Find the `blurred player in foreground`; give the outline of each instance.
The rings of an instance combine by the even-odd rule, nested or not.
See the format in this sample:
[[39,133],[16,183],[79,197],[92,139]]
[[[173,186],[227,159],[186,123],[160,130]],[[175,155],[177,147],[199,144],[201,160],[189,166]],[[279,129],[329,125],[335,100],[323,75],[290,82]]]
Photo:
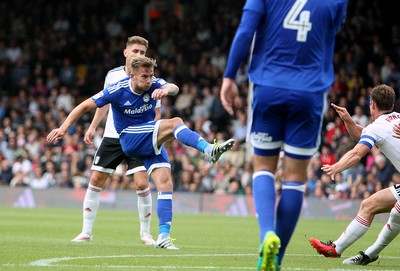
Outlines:
[[172,223],[172,199],[173,185],[168,157],[163,143],[175,137],[179,142],[197,149],[205,154],[211,163],[216,163],[222,154],[233,147],[234,140],[230,139],[220,144],[211,144],[207,142],[197,133],[189,129],[180,118],[164,119],[155,121],[155,107],[158,100],[168,95],[176,95],[179,91],[178,87],[172,88],[162,88],[164,80],[154,78],[154,68],[156,64],[155,60],[142,56],[133,58],[130,67],[130,77],[122,80],[82,102],[70,113],[60,128],[52,130],[47,137],[47,142],[54,142],[63,137],[70,126],[84,113],[89,110],[111,104],[115,127],[120,136],[120,141],[123,151],[129,156],[135,155],[141,159],[155,183],[158,191],[157,212],[159,220],[159,233],[155,248],[178,249],[173,243],[169,233]]
[[[238,88],[234,80],[240,66],[249,52],[253,37],[255,37],[250,66],[248,72],[250,80],[254,85],[252,108],[250,139],[254,153],[253,195],[260,232],[260,241],[258,270],[280,270],[285,251],[296,226],[301,210],[305,188],[306,172],[311,157],[319,148],[322,119],[326,95],[334,80],[333,58],[335,41],[335,36],[344,21],[347,7],[347,0],[308,0],[283,0],[279,1],[249,0],[245,3],[241,20],[232,44],[221,89],[221,99],[224,107],[232,116],[234,112],[233,106],[240,106]],[[276,209],[275,174],[281,149],[284,151],[283,169],[284,177],[280,199]]]
[[[379,148],[382,153],[391,161],[398,171],[400,170],[400,140],[396,138],[393,134],[400,122],[400,113],[392,112],[395,100],[395,92],[390,86],[384,85],[377,85],[371,92],[370,112],[373,122],[365,128],[355,123],[345,108],[331,104],[335,109],[345,124],[348,131],[354,139],[359,140],[357,145],[347,153],[336,163],[332,165],[323,165],[322,170],[328,174],[333,180],[335,175],[357,164],[370,150],[375,145]],[[364,251],[362,251],[357,255],[344,260],[342,264],[349,265],[366,265],[379,259],[379,253],[400,233],[400,184],[395,184],[394,186],[378,191],[366,199],[362,201],[358,214],[346,228],[346,229],[336,241],[323,242],[315,238],[310,238],[310,243],[318,252],[326,257],[339,258],[344,251],[367,232],[376,214],[391,212],[388,221],[381,231],[375,243]]]
[[[109,105],[97,109],[92,121],[85,135],[84,140],[86,144],[93,144],[93,136],[97,128],[101,121],[108,112],[104,135],[100,145],[93,160],[92,170],[92,174],[83,203],[83,223],[82,232],[71,241],[76,242],[84,242],[92,240],[92,235],[93,227],[99,207],[100,197],[100,193],[110,175],[113,174],[116,168],[121,162],[125,160],[127,165],[127,175],[133,175],[135,187],[138,199],[137,201],[140,224],[140,238],[144,244],[151,245],[155,244],[150,232],[150,224],[152,213],[152,196],[149,186],[148,174],[142,162],[134,157],[127,156],[122,150],[119,140],[119,136],[115,129],[112,110]],[[138,36],[130,36],[127,41],[123,52],[125,59],[125,65],[113,69],[108,72],[105,79],[104,88],[105,88],[129,76],[129,64],[133,57],[146,54],[148,47],[148,41],[142,37]],[[160,103],[156,107],[156,119],[160,119]],[[164,88],[170,87],[167,83]]]

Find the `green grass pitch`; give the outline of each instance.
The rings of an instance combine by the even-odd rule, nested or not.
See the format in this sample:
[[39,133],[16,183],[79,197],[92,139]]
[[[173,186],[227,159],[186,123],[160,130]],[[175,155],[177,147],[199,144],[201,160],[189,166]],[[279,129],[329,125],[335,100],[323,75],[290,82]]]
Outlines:
[[[99,210],[94,230],[94,241],[87,243],[73,243],[69,241],[81,231],[81,210],[40,208],[34,209],[22,209],[2,206],[0,210],[0,270],[140,270],[256,270],[258,242],[258,229],[255,217],[233,217],[209,215],[174,215],[172,235],[180,251],[166,251],[141,244],[139,238],[139,225],[137,213],[125,211],[107,210]],[[384,223],[374,223],[368,233],[345,252],[341,259],[327,259],[315,252],[308,242],[309,237],[316,237],[323,240],[335,238],[341,233],[349,221],[320,220],[309,220],[301,219],[286,253],[282,270],[330,270],[334,271],[343,270],[400,270],[400,241],[396,239],[383,251],[379,260],[367,266],[344,266],[341,261],[372,244]],[[156,237],[158,220],[154,214],[152,222],[152,234]]]

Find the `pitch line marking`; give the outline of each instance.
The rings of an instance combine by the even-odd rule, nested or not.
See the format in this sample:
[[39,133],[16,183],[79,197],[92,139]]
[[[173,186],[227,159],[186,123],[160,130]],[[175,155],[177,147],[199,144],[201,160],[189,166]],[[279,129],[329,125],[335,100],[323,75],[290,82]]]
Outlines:
[[[155,255],[149,254],[151,255],[121,255],[99,256],[86,256],[70,257],[54,258],[38,260],[30,263],[29,265],[32,266],[48,266],[54,263],[60,262],[61,261],[65,261],[81,259],[91,259],[118,258],[145,258],[155,257],[153,258],[160,257],[165,257],[165,255]],[[194,257],[192,256],[201,257],[225,257],[230,256],[228,257],[235,256],[255,256],[258,254],[200,254],[202,255],[194,254],[177,254],[175,255],[168,255],[168,257]]]
[[[63,261],[67,261],[81,259],[95,259],[102,258],[100,259],[111,258],[134,258],[155,257],[153,258],[161,257],[165,257],[165,255],[155,255],[152,254],[148,255],[116,255],[94,256],[87,256],[69,257],[55,258],[45,259],[34,261],[28,264],[19,265],[11,264],[4,264],[0,266],[47,266],[55,266],[51,264]],[[124,266],[96,265],[92,267],[101,268],[114,268],[118,269],[135,268],[160,269],[181,269],[185,270],[190,269],[196,270],[197,269],[207,269],[216,270],[222,268],[218,266],[148,266]],[[257,254],[204,254],[200,255],[196,254],[175,254],[168,257],[219,257],[244,256],[257,256]],[[300,267],[301,268],[285,268],[285,270],[302,271],[306,270],[311,271],[375,271],[375,269],[346,269],[342,268],[322,269],[308,269],[310,268],[305,269]],[[254,270],[254,266],[250,267],[224,267],[224,269],[235,270]],[[318,257],[321,255],[295,254],[287,254],[287,256]],[[72,265],[64,264],[62,265],[55,265],[58,267],[88,267],[83,265]],[[398,257],[388,256],[387,258],[397,259]],[[388,271],[397,271],[392,269],[391,269],[390,269],[384,271]]]

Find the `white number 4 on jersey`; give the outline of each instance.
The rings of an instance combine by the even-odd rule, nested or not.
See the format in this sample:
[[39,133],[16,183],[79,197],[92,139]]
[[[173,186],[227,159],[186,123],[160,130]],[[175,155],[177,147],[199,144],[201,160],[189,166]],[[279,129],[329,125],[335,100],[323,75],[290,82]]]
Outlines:
[[297,0],[289,11],[285,18],[282,26],[286,29],[297,30],[297,41],[302,42],[306,42],[307,38],[307,34],[312,28],[312,24],[310,21],[310,11],[304,10],[303,9],[307,1],[308,0]]

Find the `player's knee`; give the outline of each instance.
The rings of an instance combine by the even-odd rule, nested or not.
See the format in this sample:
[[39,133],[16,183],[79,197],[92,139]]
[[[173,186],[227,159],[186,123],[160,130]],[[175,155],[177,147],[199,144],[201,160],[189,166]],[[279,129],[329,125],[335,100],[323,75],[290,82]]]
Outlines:
[[179,117],[175,117],[171,119],[172,126],[175,127],[181,124],[183,124],[183,120]]
[[146,171],[138,171],[140,172],[136,172],[133,177],[134,177],[134,182],[136,191],[137,190],[142,190],[146,189],[149,185],[149,177]]
[[149,185],[149,183],[148,178],[137,178],[139,179],[135,179],[135,189],[138,190],[142,190],[146,189]]
[[90,184],[97,187],[102,188],[107,180],[109,176],[109,174],[99,172],[95,171],[94,170],[90,179]]
[[372,215],[376,214],[376,210],[374,202],[371,198],[367,198],[362,201],[360,207],[360,212],[365,213],[371,215]]
[[165,177],[166,178],[161,178],[156,181],[156,185],[158,190],[161,191],[172,191],[173,189],[173,184],[171,178]]

